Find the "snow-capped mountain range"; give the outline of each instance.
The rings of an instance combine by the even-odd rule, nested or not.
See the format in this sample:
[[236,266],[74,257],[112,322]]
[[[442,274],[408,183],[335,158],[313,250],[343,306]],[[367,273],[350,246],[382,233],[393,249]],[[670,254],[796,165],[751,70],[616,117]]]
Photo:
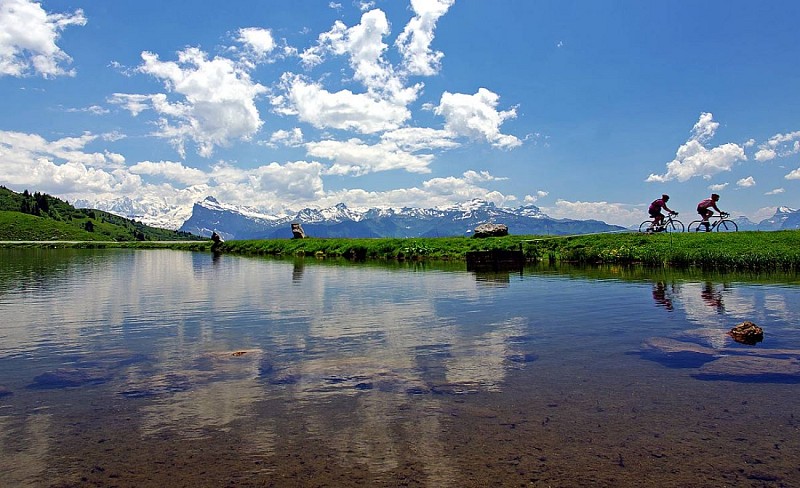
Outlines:
[[623,228],[592,220],[586,221],[550,218],[533,205],[525,206],[514,209],[496,207],[493,203],[482,200],[474,200],[453,206],[432,208],[350,208],[341,203],[332,207],[321,209],[307,208],[291,215],[268,215],[220,203],[211,196],[195,204],[190,218],[181,226],[180,230],[206,236],[215,231],[227,239],[292,238],[291,223],[300,223],[308,236],[317,237],[426,237],[470,235],[475,227],[483,223],[501,223],[507,225],[512,234],[567,234],[623,230]]
[[770,218],[761,221],[757,226],[757,230],[779,230],[800,229],[800,211],[786,206],[777,207],[776,213]]
[[150,226],[174,230],[178,230],[187,219],[191,217],[192,209],[185,206],[170,205],[166,201],[158,199],[142,199],[133,200],[126,196],[110,200],[99,201],[75,200],[72,205],[78,208],[87,208],[105,211],[123,217],[139,221]]
[[[126,196],[114,200],[91,202],[79,200],[73,203],[76,207],[103,210],[156,227],[187,231],[199,235],[208,236],[215,230],[227,239],[270,238],[291,237],[290,223],[300,223],[308,236],[323,237],[419,237],[469,235],[478,224],[490,222],[506,224],[512,234],[567,234],[612,231],[624,228],[593,220],[552,219],[532,204],[515,208],[497,207],[490,202],[479,199],[447,207],[425,208],[406,207],[398,208],[351,208],[343,204],[321,209],[308,208],[289,214],[271,215],[254,208],[221,203],[213,197],[208,197],[191,208],[172,206],[163,201],[132,200]],[[743,216],[734,218],[741,230],[776,230],[800,228],[800,211],[785,206],[778,208],[774,216],[756,224]]]

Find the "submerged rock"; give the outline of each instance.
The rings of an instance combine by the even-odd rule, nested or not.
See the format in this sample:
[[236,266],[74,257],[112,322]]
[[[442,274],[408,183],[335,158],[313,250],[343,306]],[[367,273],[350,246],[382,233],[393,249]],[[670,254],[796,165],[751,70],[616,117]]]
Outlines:
[[744,321],[731,329],[728,333],[735,341],[744,344],[753,345],[763,340],[763,329],[750,321]]
[[13,392],[5,386],[4,385],[0,385],[0,398],[11,395]]
[[796,358],[780,358],[757,356],[723,356],[716,360],[703,365],[699,370],[698,378],[705,379],[723,379],[745,381],[770,380],[780,380],[794,382],[800,382],[800,361]]
[[645,340],[642,346],[642,351],[656,352],[664,354],[685,353],[693,353],[701,355],[713,356],[718,353],[712,348],[697,344],[665,337],[654,337]]
[[143,398],[189,391],[193,385],[192,379],[187,375],[175,373],[168,373],[164,374],[152,374],[134,381],[129,382],[128,386],[129,388],[118,393],[128,398]]
[[718,355],[718,352],[712,348],[694,343],[682,341],[665,337],[653,337],[644,341],[641,347],[640,352],[643,358],[652,360],[660,363],[666,366],[676,368],[695,368],[715,359]]
[[101,371],[89,369],[71,369],[63,368],[41,374],[34,378],[30,388],[53,389],[105,383],[110,377]]

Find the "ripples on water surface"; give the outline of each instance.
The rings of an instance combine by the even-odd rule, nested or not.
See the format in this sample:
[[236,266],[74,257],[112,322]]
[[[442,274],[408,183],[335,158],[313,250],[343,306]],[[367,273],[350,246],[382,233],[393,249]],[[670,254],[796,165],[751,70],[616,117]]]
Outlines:
[[[800,379],[800,314],[796,305],[800,290],[795,276],[706,275],[624,268],[584,269],[526,269],[522,272],[479,274],[462,271],[462,266],[335,264],[313,260],[285,261],[170,251],[0,250],[0,484],[4,486],[361,486],[800,486],[800,409],[796,402]],[[765,341],[755,346],[737,345],[724,332],[745,319],[765,328]]]

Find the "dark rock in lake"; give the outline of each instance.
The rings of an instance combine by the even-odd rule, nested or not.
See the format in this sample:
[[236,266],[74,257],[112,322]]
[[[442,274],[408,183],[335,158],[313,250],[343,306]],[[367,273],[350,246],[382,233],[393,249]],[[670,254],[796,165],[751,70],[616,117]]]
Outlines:
[[504,224],[500,224],[487,223],[479,225],[475,228],[473,236],[476,238],[496,237],[507,236],[508,234],[508,227]]
[[293,238],[298,239],[302,239],[306,237],[305,233],[300,223],[292,223],[291,225],[291,229],[293,234]]
[[152,397],[188,391],[192,388],[193,384],[192,379],[186,375],[173,373],[165,374],[152,374],[138,381],[129,383],[129,389],[118,393],[128,398],[141,398]]
[[754,345],[763,340],[763,329],[750,321],[744,321],[733,328],[729,331],[729,335],[737,342],[749,345]]
[[527,353],[529,354],[521,354],[511,355],[507,357],[508,360],[515,363],[527,363],[535,361],[539,358],[536,354]]
[[796,358],[780,358],[757,356],[731,355],[721,357],[716,360],[703,365],[696,376],[698,379],[713,380],[722,380],[746,382],[767,382],[790,383],[800,383],[800,361]]
[[54,389],[96,384],[100,384],[108,381],[109,377],[102,372],[89,369],[69,369],[64,368],[53,371],[44,373],[35,377],[32,384],[28,387],[40,389]]
[[4,385],[0,385],[0,398],[2,398],[13,394],[13,392],[5,386]]
[[660,363],[666,366],[674,368],[697,368],[708,362],[712,361],[718,356],[718,352],[711,348],[697,344],[664,337],[655,337],[646,340],[641,346],[640,353],[645,359],[649,359]]

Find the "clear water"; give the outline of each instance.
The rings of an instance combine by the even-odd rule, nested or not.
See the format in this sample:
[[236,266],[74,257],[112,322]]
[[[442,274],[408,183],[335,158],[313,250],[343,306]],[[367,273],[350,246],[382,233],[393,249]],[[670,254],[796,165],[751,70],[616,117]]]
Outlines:
[[[170,251],[0,250],[0,486],[800,486],[800,288],[797,276],[683,273],[625,268],[527,268],[520,272],[484,274],[463,271],[463,265],[400,264],[390,265],[332,263],[311,259],[291,261]],[[746,319],[765,328],[764,341],[751,347],[734,342],[725,332]]]

